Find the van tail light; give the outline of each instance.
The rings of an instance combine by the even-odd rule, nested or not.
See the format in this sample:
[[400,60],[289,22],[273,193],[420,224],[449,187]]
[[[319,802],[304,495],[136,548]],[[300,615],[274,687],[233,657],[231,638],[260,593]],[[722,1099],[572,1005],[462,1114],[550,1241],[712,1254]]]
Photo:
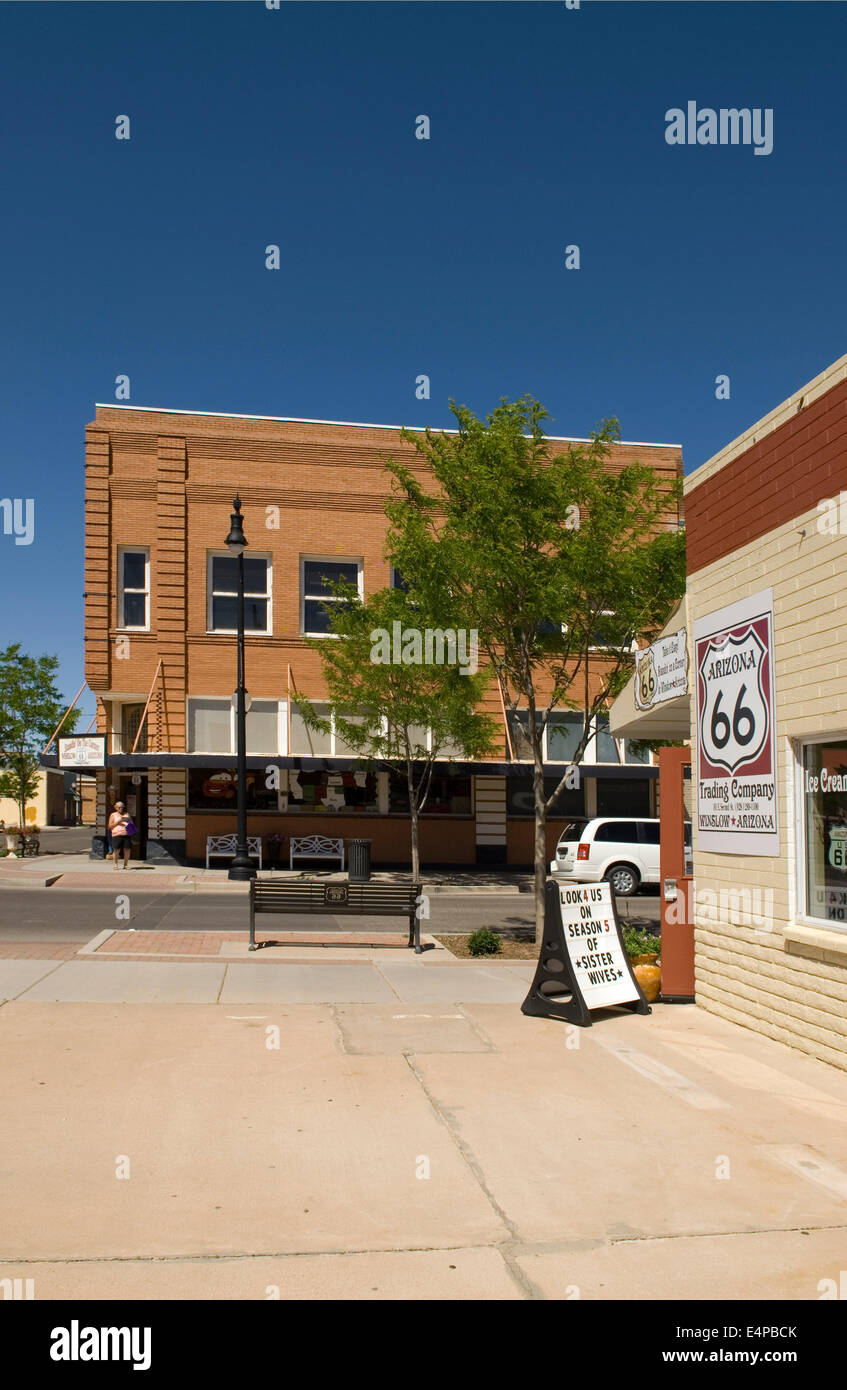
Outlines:
[[580,861],[588,860],[590,846],[586,843],[580,843],[578,847],[576,859]]

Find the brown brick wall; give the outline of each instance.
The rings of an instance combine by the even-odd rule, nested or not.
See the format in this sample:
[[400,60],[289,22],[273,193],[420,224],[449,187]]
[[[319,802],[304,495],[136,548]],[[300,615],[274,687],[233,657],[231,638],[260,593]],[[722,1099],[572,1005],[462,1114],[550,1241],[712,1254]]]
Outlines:
[[[160,660],[163,668],[149,717],[150,748],[185,749],[185,695],[231,695],[236,683],[236,654],[234,637],[206,634],[206,563],[208,550],[223,549],[234,493],[242,497],[245,530],[252,553],[268,553],[272,560],[273,636],[246,638],[247,685],[254,698],[286,696],[289,664],[297,690],[315,698],[322,693],[319,655],[307,649],[300,633],[300,555],[324,555],[363,558],[366,591],[387,585],[390,567],[382,555],[387,525],[382,506],[388,488],[383,466],[388,455],[400,456],[417,469],[417,454],[395,431],[371,427],[159,413],[101,406],[87,431],[86,512],[86,673],[91,689],[146,696]],[[116,661],[118,545],[149,546],[151,565],[151,632],[129,634],[130,657]],[[613,468],[638,458],[670,481],[681,474],[681,451],[671,446],[620,446],[613,449]],[[280,508],[279,530],[267,526],[269,506]],[[489,709],[500,717],[496,689],[489,695]],[[101,710],[98,729],[107,722]]]

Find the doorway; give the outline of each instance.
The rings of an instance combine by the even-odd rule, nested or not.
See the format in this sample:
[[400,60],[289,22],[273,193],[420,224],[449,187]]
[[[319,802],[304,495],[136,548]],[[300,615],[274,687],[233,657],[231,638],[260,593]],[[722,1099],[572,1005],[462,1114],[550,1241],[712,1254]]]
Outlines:
[[134,774],[141,777],[139,784],[133,784],[133,774],[121,774],[119,781],[118,799],[124,802],[127,812],[138,828],[138,833],[133,838],[131,853],[131,858],[135,860],[146,860],[148,823],[147,808],[147,781],[146,774]]

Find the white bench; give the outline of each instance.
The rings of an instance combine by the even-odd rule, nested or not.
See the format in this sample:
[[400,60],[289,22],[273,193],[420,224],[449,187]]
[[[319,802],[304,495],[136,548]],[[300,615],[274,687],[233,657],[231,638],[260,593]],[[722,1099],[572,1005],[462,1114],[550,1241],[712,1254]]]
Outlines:
[[[236,833],[217,836],[208,836],[206,842],[206,868],[209,869],[209,861],[211,857],[223,857],[234,858],[237,848],[237,838]],[[260,871],[262,866],[261,837],[248,837],[248,855],[258,857]]]
[[293,869],[295,856],[310,859],[339,858],[342,871],[344,869],[345,853],[343,840],[316,835],[304,837],[292,837],[290,843],[290,868]]

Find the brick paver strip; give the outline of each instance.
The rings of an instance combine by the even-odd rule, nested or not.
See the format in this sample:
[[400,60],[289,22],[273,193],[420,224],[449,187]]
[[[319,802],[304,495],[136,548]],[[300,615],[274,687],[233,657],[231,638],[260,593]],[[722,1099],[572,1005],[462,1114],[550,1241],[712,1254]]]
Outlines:
[[[119,954],[150,955],[182,955],[219,957],[221,945],[226,942],[247,942],[247,932],[213,932],[118,931],[101,945],[95,954],[101,956]],[[302,933],[270,932],[256,938],[260,945],[264,942],[286,945],[348,946],[406,948],[408,939],[407,935],[388,933]]]

